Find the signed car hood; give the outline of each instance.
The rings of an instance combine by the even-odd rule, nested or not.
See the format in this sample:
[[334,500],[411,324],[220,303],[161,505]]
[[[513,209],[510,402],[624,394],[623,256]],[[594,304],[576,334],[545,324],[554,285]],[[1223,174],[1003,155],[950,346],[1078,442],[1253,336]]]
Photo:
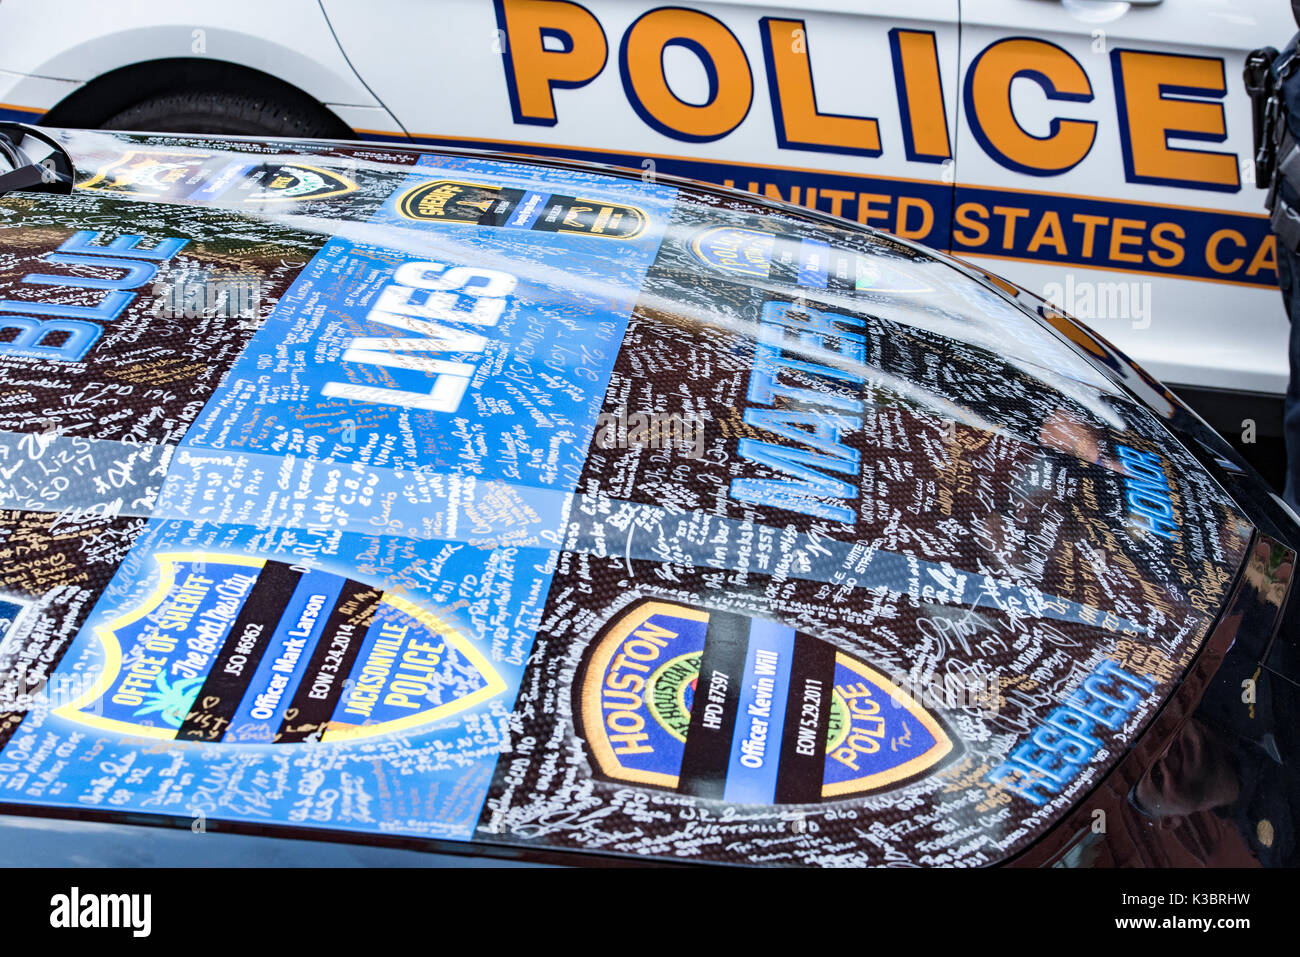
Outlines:
[[202,816],[213,828],[340,831],[358,841],[425,839],[703,861],[804,864],[990,864],[1022,852],[1076,804],[1136,740],[1195,660],[1235,584],[1253,529],[1213,477],[1130,391],[1032,312],[969,271],[889,236],[735,194],[523,160],[339,144],[193,139],[68,131],[57,134],[79,171],[71,196],[11,193],[0,200],[0,800],[8,810],[161,820]]

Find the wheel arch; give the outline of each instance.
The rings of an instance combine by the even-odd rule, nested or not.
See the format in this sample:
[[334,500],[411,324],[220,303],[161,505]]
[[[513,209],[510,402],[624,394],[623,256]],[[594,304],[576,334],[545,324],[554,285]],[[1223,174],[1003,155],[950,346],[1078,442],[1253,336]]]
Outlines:
[[254,68],[211,58],[165,58],[139,62],[109,71],[83,84],[50,109],[40,121],[41,125],[64,127],[96,127],[119,112],[154,96],[191,89],[254,93],[271,96],[303,113],[318,116],[336,128],[336,138],[355,138],[355,132],[327,106],[291,83]]

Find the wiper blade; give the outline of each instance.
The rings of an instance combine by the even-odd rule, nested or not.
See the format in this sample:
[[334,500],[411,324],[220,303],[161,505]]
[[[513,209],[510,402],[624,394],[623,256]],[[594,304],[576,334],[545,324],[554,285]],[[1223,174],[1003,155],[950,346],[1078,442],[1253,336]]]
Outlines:
[[66,150],[50,136],[28,125],[10,122],[0,122],[0,158],[14,168],[0,176],[0,195],[17,190],[66,194],[71,193],[77,172]]

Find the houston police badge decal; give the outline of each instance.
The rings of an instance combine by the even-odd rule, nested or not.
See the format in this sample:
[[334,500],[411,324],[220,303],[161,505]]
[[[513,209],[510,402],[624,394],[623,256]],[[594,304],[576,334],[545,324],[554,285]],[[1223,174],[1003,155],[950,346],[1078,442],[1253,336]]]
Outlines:
[[896,787],[936,771],[956,755],[954,739],[939,720],[903,690],[866,663],[824,641],[774,621],[658,600],[640,601],[616,616],[587,650],[575,684],[574,711],[598,777],[740,804],[803,804],[860,796]]

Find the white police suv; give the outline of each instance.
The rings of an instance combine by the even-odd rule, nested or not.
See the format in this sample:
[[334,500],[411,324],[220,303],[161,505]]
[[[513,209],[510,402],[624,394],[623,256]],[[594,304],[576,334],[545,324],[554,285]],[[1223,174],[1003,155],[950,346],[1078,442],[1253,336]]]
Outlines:
[[285,0],[272,6],[241,0],[203,7],[159,0],[124,8],[79,0],[63,4],[57,19],[37,0],[6,0],[0,4],[0,118],[67,126],[274,135],[321,135],[492,149],[614,164],[726,184],[865,223],[986,265],[1086,321],[1187,397],[1233,439],[1248,416],[1269,432],[1269,412],[1239,401],[1280,397],[1287,385],[1286,320],[1276,288],[1275,248],[1253,178],[1250,107],[1241,79],[1243,56],[1255,46],[1282,46],[1295,29],[1285,4],[1253,0],[916,0],[904,6],[879,0],[714,0],[665,6],[642,0],[455,0],[433,3]]

